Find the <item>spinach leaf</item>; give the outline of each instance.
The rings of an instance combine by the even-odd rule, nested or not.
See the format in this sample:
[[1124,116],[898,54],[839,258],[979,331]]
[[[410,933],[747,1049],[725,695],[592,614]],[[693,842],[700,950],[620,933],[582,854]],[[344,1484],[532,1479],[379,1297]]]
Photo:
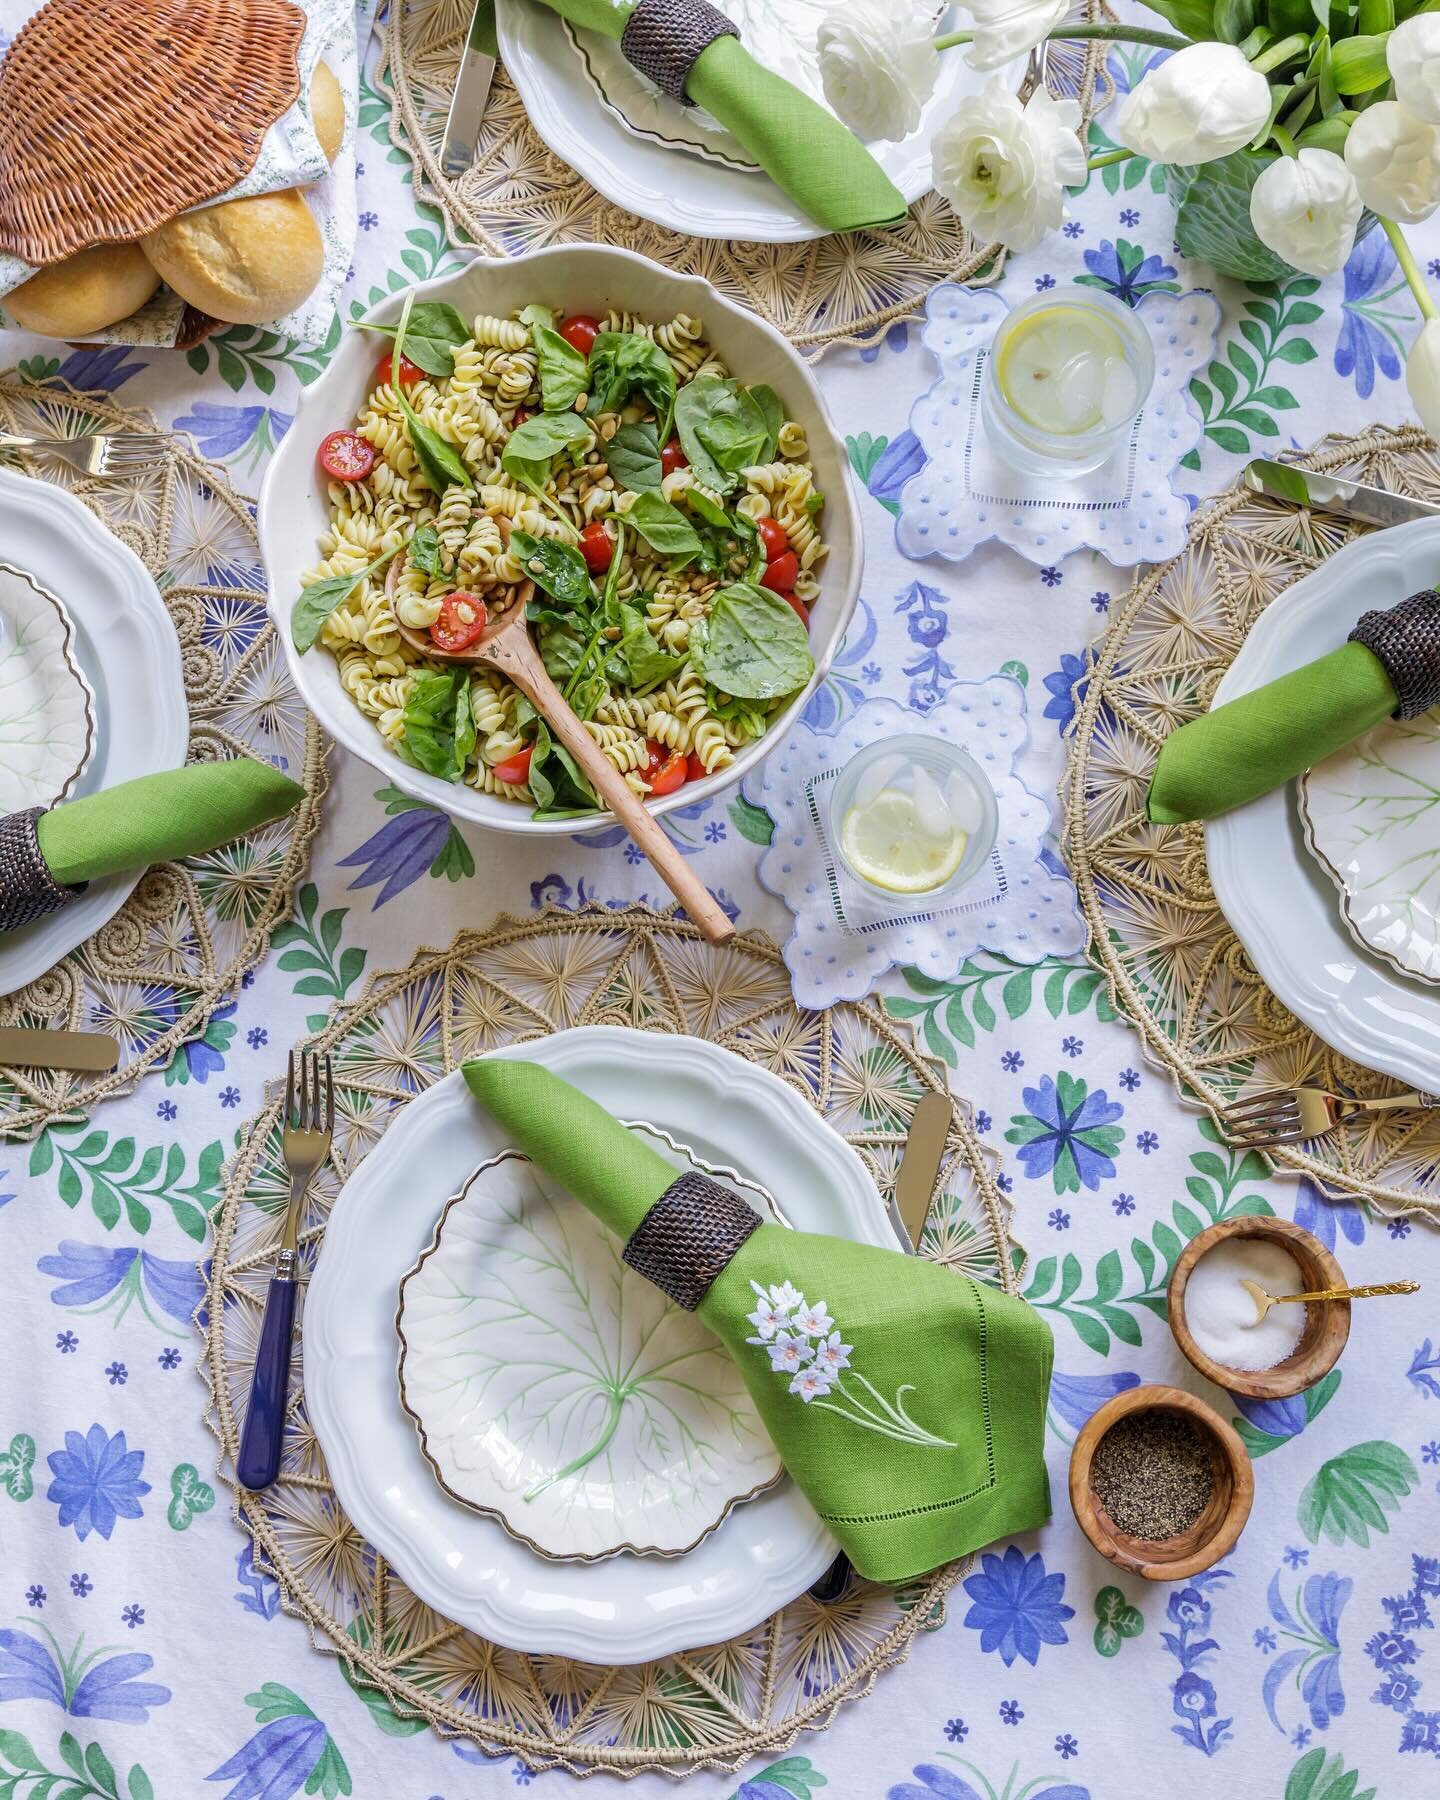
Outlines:
[[749,397],[757,408],[765,424],[767,439],[761,454],[756,460],[761,463],[768,463],[774,459],[778,450],[779,435],[784,422],[784,407],[778,396],[772,388],[765,384],[761,384],[747,390]]
[[619,653],[624,665],[623,679],[633,688],[642,689],[652,687],[678,673],[685,663],[686,657],[667,652],[658,643],[647,627],[643,613],[627,603],[621,603],[619,610],[622,630]]
[[681,388],[676,405],[676,425],[687,457],[705,485],[727,492],[735,485],[735,476],[745,467],[773,459],[784,414],[778,398],[769,387],[741,388],[733,381],[707,377]]
[[[456,309],[447,303],[423,302],[411,308],[405,337],[404,352],[416,366],[433,376],[448,376],[453,373],[453,352],[470,339],[470,330]],[[400,327],[360,322],[360,328],[395,338]]]
[[598,802],[587,780],[567,750],[552,740],[545,722],[541,719],[537,730],[528,779],[537,817],[556,817],[597,810]]
[[701,489],[691,488],[686,493],[685,498],[690,509],[708,526],[722,531],[731,529],[731,516]]
[[741,541],[749,546],[749,559],[742,579],[751,583],[757,583],[767,564],[767,555],[755,521],[747,514],[737,511],[733,516],[733,525]]
[[[442,496],[450,485],[472,488],[474,483],[463,460],[454,446],[421,421],[400,384],[394,390],[404,416],[422,475],[438,496]],[[408,342],[414,292],[407,298],[395,335],[394,357],[398,360],[404,353]]]
[[469,674],[461,668],[444,672],[417,672],[403,713],[405,733],[400,745],[407,758],[424,771],[453,783],[461,778],[477,737],[471,708]]
[[589,442],[594,434],[583,419],[573,413],[542,413],[526,420],[510,433],[501,457],[502,468],[517,480],[538,492],[549,479],[553,457],[560,452]]
[[714,377],[690,382],[679,390],[675,405],[675,425],[683,450],[698,480],[708,487],[724,494],[736,485],[735,478],[712,454],[701,434],[702,427],[706,425],[721,397],[735,386]]
[[532,326],[532,340],[536,353],[541,386],[543,409],[548,413],[569,411],[580,393],[585,392],[588,378],[586,358],[549,326],[536,324]]
[[422,572],[432,576],[442,574],[441,548],[436,529],[433,524],[425,523],[413,534],[408,545],[408,561]]
[[637,493],[659,493],[663,475],[656,429],[653,423],[643,422],[622,426],[603,447],[610,474],[621,487]]
[[787,603],[769,590],[746,582],[733,583],[715,593],[709,614],[696,622],[689,637],[689,658],[701,677],[736,698],[767,699],[790,694],[803,686],[815,669],[806,630]]
[[330,576],[310,584],[303,589],[292,612],[291,628],[292,640],[297,651],[303,655],[315,643],[325,622],[362,580],[373,576],[385,567],[399,551],[398,546],[381,555],[369,564],[353,573]]
[[555,324],[555,315],[552,309],[539,303],[530,303],[519,312],[519,321],[533,331],[538,327],[553,329]]
[[596,591],[583,556],[572,547],[550,538],[537,538],[522,530],[512,531],[511,546],[529,577],[549,595],[568,607],[587,607],[596,601]]
[[689,559],[697,556],[701,548],[701,541],[686,514],[654,493],[640,493],[623,517],[655,549],[664,555]]
[[635,392],[639,392],[655,410],[657,438],[661,444],[668,439],[676,401],[676,382],[673,367],[664,351],[652,341],[631,333],[601,332],[592,343],[589,359],[590,402],[587,410],[591,416],[616,410]]

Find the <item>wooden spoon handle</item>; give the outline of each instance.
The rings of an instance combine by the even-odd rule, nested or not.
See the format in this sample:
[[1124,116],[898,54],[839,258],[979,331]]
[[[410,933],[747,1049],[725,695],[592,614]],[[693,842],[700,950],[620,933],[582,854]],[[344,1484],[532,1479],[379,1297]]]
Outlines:
[[706,939],[717,945],[735,936],[735,926],[622,775],[605,756],[549,676],[532,644],[528,655],[508,655],[502,665],[512,681],[526,693],[556,737],[573,756],[599,795],[644,853]]

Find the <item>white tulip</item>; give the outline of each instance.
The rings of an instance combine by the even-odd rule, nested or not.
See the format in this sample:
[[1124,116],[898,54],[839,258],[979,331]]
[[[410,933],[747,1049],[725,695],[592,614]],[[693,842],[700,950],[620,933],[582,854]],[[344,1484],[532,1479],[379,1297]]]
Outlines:
[[1440,123],[1440,13],[1426,11],[1407,19],[1391,33],[1386,46],[1387,63],[1393,80],[1396,99],[1413,113],[1434,123]]
[[1069,0],[961,0],[963,9],[971,14],[974,22],[974,42],[965,49],[965,58],[974,68],[987,71],[999,68],[1030,51],[1061,23],[1069,9]]
[[1158,163],[1187,167],[1213,161],[1242,148],[1253,140],[1270,118],[1271,98],[1267,77],[1255,70],[1234,45],[1208,41],[1193,44],[1170,57],[1144,77],[1121,104],[1109,132],[1119,144]]
[[1376,213],[1399,223],[1412,224],[1425,220],[1440,207],[1440,126],[1420,117],[1397,101],[1381,101],[1362,111],[1350,129],[1344,145],[1344,162],[1354,177],[1363,204]]
[[1411,399],[1423,425],[1433,438],[1440,440],[1440,319],[1431,319],[1424,326],[1411,348],[1407,362],[1407,385]]
[[934,91],[940,61],[934,46],[934,12],[925,0],[849,0],[826,15],[816,33],[823,90],[830,107],[855,134],[865,140],[903,140],[919,127],[923,105]]
[[932,146],[935,187],[951,203],[969,231],[982,242],[997,241],[1018,252],[1033,248],[1064,219],[1065,188],[1083,185],[1086,178],[1086,157],[1078,135],[1081,124],[1080,108],[1074,100],[1056,100],[1041,86],[1023,107],[1001,77],[993,77],[979,96],[967,97],[936,134]]
[[1340,271],[1351,251],[1363,203],[1355,179],[1343,160],[1330,151],[1306,147],[1295,156],[1282,155],[1263,169],[1251,192],[1251,221],[1259,239],[1298,271],[1322,277]]

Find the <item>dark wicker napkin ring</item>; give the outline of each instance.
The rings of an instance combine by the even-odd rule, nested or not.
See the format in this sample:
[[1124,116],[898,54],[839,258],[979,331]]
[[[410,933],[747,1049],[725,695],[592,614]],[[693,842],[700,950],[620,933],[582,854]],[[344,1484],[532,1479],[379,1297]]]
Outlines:
[[65,906],[83,892],[86,884],[64,886],[55,881],[39,847],[36,826],[45,809],[38,807],[0,817],[0,932],[17,929]]
[[1377,657],[1394,687],[1399,703],[1394,716],[1404,720],[1414,719],[1440,704],[1440,594],[1433,589],[1420,592],[1390,608],[1364,613],[1350,634],[1349,641],[1361,643]]
[[654,1203],[624,1246],[623,1261],[655,1285],[680,1307],[693,1312],[743,1244],[763,1222],[744,1202],[721,1185],[696,1172],[688,1172],[679,1176]]
[[627,61],[665,93],[688,104],[687,79],[700,54],[721,36],[740,36],[737,25],[706,0],[640,0],[626,22],[619,45]]

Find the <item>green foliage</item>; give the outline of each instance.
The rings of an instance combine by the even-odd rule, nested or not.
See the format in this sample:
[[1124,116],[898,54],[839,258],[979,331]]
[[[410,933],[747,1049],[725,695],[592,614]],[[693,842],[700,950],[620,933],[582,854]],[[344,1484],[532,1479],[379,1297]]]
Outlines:
[[[342,1656],[340,1663],[341,1673],[347,1684],[370,1713],[373,1723],[386,1735],[398,1738],[410,1737],[428,1729],[424,1718],[409,1718],[397,1713],[379,1690],[362,1681],[347,1658]],[[348,1634],[363,1648],[369,1648],[372,1636],[368,1621],[357,1617],[348,1628]],[[401,1668],[401,1673],[412,1678],[417,1671]],[[387,1648],[393,1653],[399,1646],[399,1641],[392,1645],[387,1641]]]
[[[343,924],[349,908],[330,909],[317,921],[318,891],[314,883],[304,883],[297,895],[296,915],[273,934],[272,947],[282,950],[277,966],[287,973],[301,973],[292,990],[297,994],[343,1001],[364,970],[367,952],[357,946],[347,946],[337,957]],[[311,1014],[306,1021],[312,1031],[324,1023],[325,1014]]]
[[28,1173],[38,1177],[56,1169],[59,1198],[72,1209],[79,1205],[88,1187],[91,1211],[106,1230],[112,1230],[123,1214],[132,1230],[143,1234],[150,1229],[154,1202],[168,1206],[178,1226],[197,1243],[204,1240],[209,1215],[220,1203],[219,1179],[225,1153],[220,1141],[210,1143],[199,1153],[193,1184],[180,1186],[186,1167],[185,1151],[178,1143],[138,1150],[134,1137],[111,1140],[107,1131],[90,1129],[85,1121],[48,1126],[32,1147]]
[[16,1730],[0,1729],[0,1800],[154,1800],[154,1789],[142,1766],[134,1763],[129,1770],[123,1795],[114,1766],[97,1741],[83,1747],[70,1731],[61,1733],[56,1752],[62,1768],[52,1770],[37,1753],[29,1739]]
[[171,1495],[167,1510],[167,1519],[171,1528],[179,1533],[185,1531],[195,1517],[211,1509],[215,1501],[215,1490],[200,1477],[197,1469],[192,1464],[182,1463],[173,1470],[170,1483]]
[[1327,1756],[1325,1749],[1318,1746],[1305,1754],[1291,1771],[1284,1792],[1284,1800],[1375,1800],[1376,1790],[1373,1786],[1357,1792],[1358,1771],[1346,1770],[1343,1756],[1337,1752]]
[[[337,1800],[337,1796],[352,1794],[352,1783],[348,1769],[327,1729],[324,1748],[305,1785],[306,1794],[320,1794],[323,1800]],[[255,1709],[257,1722],[262,1725],[284,1717],[316,1717],[312,1710],[291,1690],[278,1683],[266,1682],[258,1692],[246,1696],[246,1704]]]
[[763,1792],[767,1786],[779,1788],[799,1800],[811,1800],[814,1791],[827,1786],[827,1778],[815,1768],[807,1757],[790,1756],[756,1771],[729,1800],[742,1800],[742,1796],[752,1790]]
[[999,672],[1010,677],[1015,680],[1023,687],[1028,685],[1029,673],[1025,663],[1011,659],[1002,664]]
[[730,819],[738,833],[749,842],[768,847],[773,840],[774,822],[767,810],[753,805],[741,795],[730,803],[728,810]]
[[[452,882],[474,876],[475,862],[469,846],[452,821],[446,840],[432,861],[429,872],[432,878],[445,878]],[[393,816],[412,810],[436,811],[391,785],[387,786],[373,793],[373,798],[384,803],[386,815]]]
[[1317,1543],[1322,1533],[1334,1544],[1352,1541],[1368,1548],[1370,1529],[1388,1535],[1389,1523],[1385,1513],[1394,1511],[1420,1479],[1414,1463],[1397,1445],[1380,1440],[1366,1441],[1325,1462],[1300,1495],[1297,1517],[1301,1529],[1312,1543]]
[[18,364],[19,373],[26,382],[37,385],[50,381],[58,374],[60,366],[59,358],[37,356],[23,359]]
[[295,375],[304,387],[316,380],[340,343],[341,323],[337,312],[322,346],[312,346],[260,326],[232,326],[185,352],[190,368],[203,375],[213,366],[227,386],[238,394],[249,380],[267,397],[275,393],[278,373],[287,371]]
[[[873,437],[866,431],[856,436],[847,436],[845,440],[850,464],[862,485],[868,490],[871,473],[890,442],[886,436]],[[893,500],[873,496],[882,507],[893,515],[898,516],[900,509],[899,503]]]
[[1128,1603],[1122,1590],[1114,1586],[1106,1586],[1097,1593],[1094,1606],[1097,1621],[1093,1635],[1094,1648],[1103,1657],[1112,1658],[1118,1654],[1124,1640],[1140,1636],[1144,1629],[1144,1618],[1139,1609]]
[[926,1049],[953,1068],[959,1065],[955,1045],[973,1049],[977,1031],[993,1032],[998,1020],[997,1004],[1010,1021],[1022,1016],[1032,1005],[1036,981],[1041,983],[1040,996],[1051,1018],[1078,1015],[1094,1007],[1098,1019],[1108,1022],[1115,1019],[1101,972],[1052,957],[1033,965],[1020,965],[983,950],[966,961],[953,979],[941,982],[912,967],[902,971],[904,982],[919,998],[887,997],[884,1008],[892,1017],[913,1020]]
[[[1293,1437],[1280,1436],[1262,1430],[1243,1417],[1236,1416],[1230,1421],[1245,1444],[1252,1460],[1294,1441]],[[1338,1389],[1342,1378],[1339,1368],[1333,1370],[1312,1387],[1306,1390],[1302,1397],[1308,1426],[1328,1404]]]
[[13,1501],[21,1504],[32,1496],[34,1484],[32,1472],[36,1454],[35,1440],[27,1434],[18,1433],[13,1435],[7,1450],[0,1454],[0,1485]]
[[1176,242],[1184,256],[1206,262],[1220,272],[1250,283],[1281,282],[1294,271],[1256,237],[1250,220],[1250,194],[1259,173],[1275,156],[1240,151],[1212,162],[1184,167],[1167,166],[1166,185],[1177,207]]
[[[1231,454],[1252,454],[1251,438],[1278,438],[1281,430],[1273,415],[1299,405],[1289,389],[1270,380],[1271,365],[1281,363],[1296,366],[1311,362],[1317,354],[1307,335],[1294,335],[1321,318],[1323,309],[1309,299],[1321,283],[1309,276],[1293,276],[1286,281],[1253,287],[1255,298],[1244,302],[1238,330],[1243,344],[1233,337],[1226,345],[1223,358],[1210,362],[1204,379],[1194,377],[1188,387],[1205,420],[1205,436]],[[1199,457],[1193,452],[1184,460],[1187,467],[1199,468]]]

